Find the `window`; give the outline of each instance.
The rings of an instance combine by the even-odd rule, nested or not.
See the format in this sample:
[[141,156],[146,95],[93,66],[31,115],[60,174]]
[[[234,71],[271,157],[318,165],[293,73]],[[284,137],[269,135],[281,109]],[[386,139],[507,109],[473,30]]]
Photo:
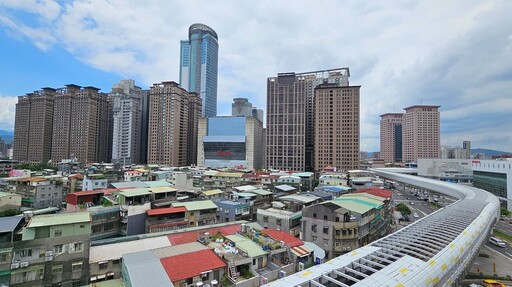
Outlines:
[[329,227],[323,227],[323,232],[324,234],[328,234],[329,232]]
[[117,260],[113,260],[113,265],[116,265],[120,264],[120,259],[115,259]]
[[0,263],[6,263],[7,261],[7,255],[10,253],[1,253],[0,256]]
[[83,244],[83,242],[78,242],[74,243],[74,251],[77,252],[82,252],[84,247]]
[[317,214],[315,213],[313,213],[313,218],[317,218]]
[[80,228],[85,228],[85,226],[86,225],[82,224],[81,223]]
[[72,263],[72,271],[74,272],[78,272],[82,270],[82,265],[83,265],[82,261],[80,261]]
[[99,262],[99,268],[100,270],[107,269],[108,267],[108,261],[101,261],[103,262]]
[[277,219],[276,222],[277,225],[281,225],[282,221],[281,219]]
[[61,237],[62,235],[62,230],[55,230],[54,233],[54,237]]
[[263,219],[264,222],[268,222],[268,216],[264,216]]
[[20,257],[31,257],[32,255],[32,249],[26,249],[24,250],[20,250],[19,253]]
[[58,274],[63,272],[63,268],[62,266],[64,265],[60,264],[58,265],[53,265],[52,268],[52,274]]
[[318,225],[314,224],[312,226],[312,231],[315,232],[317,231],[317,226]]
[[53,250],[54,254],[58,254],[63,253],[63,245],[61,244],[59,245],[54,245]]
[[313,242],[316,242],[317,241],[317,237],[315,236],[313,236],[312,239]]
[[324,215],[324,220],[327,220],[328,219],[327,215]]

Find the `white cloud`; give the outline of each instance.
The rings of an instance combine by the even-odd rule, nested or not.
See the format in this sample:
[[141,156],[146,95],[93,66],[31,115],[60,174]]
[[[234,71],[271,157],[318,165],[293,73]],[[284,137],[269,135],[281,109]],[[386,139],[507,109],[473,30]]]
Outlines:
[[[379,115],[388,112],[401,112],[405,106],[422,103],[442,105],[442,144],[460,145],[460,138],[477,141],[488,147],[493,143],[486,143],[497,131],[494,127],[510,124],[508,118],[492,116],[511,108],[510,97],[512,81],[512,38],[510,32],[512,3],[508,1],[388,1],[372,2],[350,1],[325,1],[320,4],[313,1],[280,2],[272,1],[243,2],[235,1],[195,1],[179,2],[163,1],[111,0],[71,1],[61,5],[56,1],[8,1],[0,2],[0,23],[32,39],[37,46],[44,50],[51,45],[59,45],[84,62],[99,69],[138,79],[147,85],[166,80],[179,81],[179,41],[188,37],[188,25],[198,22],[211,26],[219,35],[219,79],[218,102],[220,115],[229,113],[232,98],[247,95],[255,106],[265,109],[266,91],[266,78],[281,72],[294,71],[299,72],[348,66],[351,70],[351,84],[361,85],[361,150],[379,150]],[[21,11],[38,15],[42,20],[35,24],[18,17],[14,11]],[[505,150],[511,146],[509,141],[501,139],[495,146]],[[478,129],[467,125],[478,121]]]
[[15,112],[15,106],[17,102],[17,97],[15,96],[6,96],[0,95],[1,100],[2,102],[0,105],[0,129],[5,130],[13,130],[14,126]]

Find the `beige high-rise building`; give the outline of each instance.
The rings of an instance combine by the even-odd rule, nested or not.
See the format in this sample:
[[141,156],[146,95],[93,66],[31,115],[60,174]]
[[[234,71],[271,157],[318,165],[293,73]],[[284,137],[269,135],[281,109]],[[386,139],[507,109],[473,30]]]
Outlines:
[[109,162],[111,158],[110,118],[109,113],[108,95],[104,93],[100,93],[98,88],[92,87],[83,87],[71,84],[63,88],[57,90],[54,103],[53,131],[52,146],[52,158],[53,162],[59,162],[63,159],[75,158],[79,161],[84,162]]
[[[149,111],[148,144],[148,164],[161,164],[173,166],[185,166],[192,162],[193,158],[189,158],[193,152],[188,149],[197,149],[197,126],[201,106],[200,99],[196,93],[189,93],[175,82],[169,81],[155,84],[150,88],[149,97]],[[195,125],[196,127],[191,127],[194,131],[189,131],[190,125]],[[195,141],[196,147],[193,146]]]
[[402,162],[402,129],[403,113],[387,113],[380,116],[381,117],[380,124],[380,159],[382,159],[387,163]]
[[189,102],[188,133],[187,138],[188,136],[187,159],[187,166],[193,165],[197,165],[198,161],[197,157],[198,147],[198,130],[199,120],[201,116],[202,110],[202,103],[201,99],[197,93],[190,92]]
[[300,73],[279,73],[277,77],[270,77],[267,81],[267,117],[266,140],[266,167],[284,170],[307,171],[312,171],[315,166],[314,161],[314,115],[314,103],[315,87],[325,82],[342,86],[349,86],[348,79],[350,75],[348,68],[335,69]]
[[315,143],[314,154],[316,171],[321,170],[328,165],[335,167],[339,170],[348,170],[359,169],[360,119],[360,86],[351,86],[341,87],[335,84],[330,84],[326,83],[320,85],[315,88],[315,108],[314,135]]
[[424,105],[416,105],[405,108],[406,113],[403,116],[402,144],[404,162],[416,162],[420,158],[424,159],[441,157],[440,136],[440,114],[438,110],[440,106]]
[[18,97],[18,102],[16,106],[14,144],[13,158],[19,161],[36,163],[47,162],[51,157],[52,136],[54,105],[54,97],[57,90],[50,88],[44,88],[40,91],[36,91],[27,95]]

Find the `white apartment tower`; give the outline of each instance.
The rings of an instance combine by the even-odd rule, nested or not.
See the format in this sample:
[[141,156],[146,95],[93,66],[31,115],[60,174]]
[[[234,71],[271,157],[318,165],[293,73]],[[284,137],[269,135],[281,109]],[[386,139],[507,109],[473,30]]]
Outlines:
[[112,159],[112,162],[117,162],[124,165],[141,162],[139,145],[141,144],[142,120],[142,105],[141,88],[136,86],[134,80],[122,80],[118,83],[113,85],[111,93],[109,94],[113,117]]

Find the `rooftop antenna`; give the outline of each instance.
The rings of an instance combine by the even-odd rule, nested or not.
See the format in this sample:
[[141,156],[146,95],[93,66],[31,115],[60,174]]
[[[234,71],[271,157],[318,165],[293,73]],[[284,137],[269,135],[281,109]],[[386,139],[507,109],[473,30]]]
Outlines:
[[422,106],[422,98],[420,98],[420,103]]

